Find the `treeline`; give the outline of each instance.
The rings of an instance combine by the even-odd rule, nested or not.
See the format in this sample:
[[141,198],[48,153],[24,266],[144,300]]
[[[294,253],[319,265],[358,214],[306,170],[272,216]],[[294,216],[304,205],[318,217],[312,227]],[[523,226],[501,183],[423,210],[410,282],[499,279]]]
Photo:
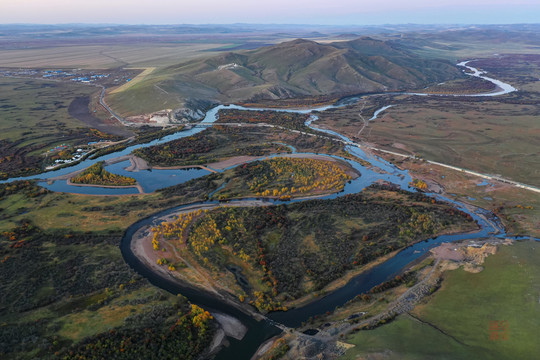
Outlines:
[[271,143],[261,142],[261,135],[256,133],[251,133],[241,128],[235,128],[223,126],[218,126],[188,137],[180,138],[163,144],[137,149],[133,153],[152,164],[162,166],[173,166],[196,165],[206,164],[218,161],[223,158],[246,155],[249,156],[261,156],[278,152],[290,152],[289,148],[279,144]]
[[137,136],[134,141],[120,143],[118,144],[112,145],[99,149],[90,156],[90,159],[96,159],[104,155],[120,151],[125,149],[129,146],[146,143],[152,140],[160,139],[166,136],[171,135],[182,130],[183,126],[167,128],[168,129],[163,129],[147,126],[143,126],[137,129]]
[[49,193],[50,191],[41,187],[36,185],[34,181],[22,180],[8,183],[0,184],[0,200],[10,195],[15,194],[24,194],[27,198],[31,198],[38,197],[45,194]]
[[310,128],[304,125],[311,115],[307,114],[303,114],[288,112],[282,112],[266,110],[264,111],[254,111],[230,109],[221,109],[218,114],[218,123],[250,123],[254,124],[259,123],[264,123],[307,132],[313,132]]
[[377,285],[371,289],[370,289],[369,293],[374,294],[383,292],[387,290],[398,286],[402,284],[411,284],[416,281],[416,271],[410,271],[400,275],[396,275],[393,279],[386,281],[381,284]]
[[121,175],[114,174],[107,171],[104,167],[104,163],[102,161],[94,164],[78,175],[71,178],[71,183],[82,184],[102,185],[109,186],[131,186],[136,185],[136,180],[133,178]]
[[[234,169],[234,187],[242,189],[241,195],[248,195],[252,194],[258,196],[286,199],[296,195],[307,195],[315,193],[336,192],[343,190],[346,182],[353,178],[345,172],[344,166],[332,161],[316,159],[279,157],[245,164]],[[219,198],[227,198],[225,194]]]

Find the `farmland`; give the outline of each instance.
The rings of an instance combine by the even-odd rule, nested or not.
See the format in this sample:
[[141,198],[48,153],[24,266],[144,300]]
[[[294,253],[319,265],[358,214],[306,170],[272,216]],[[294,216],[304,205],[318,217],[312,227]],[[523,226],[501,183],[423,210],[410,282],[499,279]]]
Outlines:
[[207,50],[217,47],[219,44],[179,44],[173,47],[162,44],[154,44],[148,42],[136,45],[100,44],[83,44],[72,46],[66,46],[60,43],[46,48],[40,47],[26,49],[0,50],[0,67],[17,67],[38,68],[45,68],[49,67],[60,68],[111,69],[127,65],[139,67],[168,65],[180,58],[188,60],[193,57],[200,57]]
[[[393,322],[373,330],[361,331],[349,337],[347,341],[357,345],[354,349],[349,350],[343,358],[354,359],[361,355],[388,353],[391,358],[414,359],[432,357],[451,359],[466,358],[477,358],[492,359],[507,358],[526,359],[535,356],[540,350],[537,343],[533,339],[538,329],[537,318],[540,310],[537,294],[540,285],[539,270],[538,247],[535,242],[524,241],[510,246],[502,246],[498,253],[487,258],[484,264],[484,270],[479,273],[470,273],[461,269],[445,272],[442,288],[434,293],[429,300],[412,311],[414,318],[407,315],[401,315]],[[507,321],[509,325],[508,340],[490,340],[490,321]],[[431,346],[425,346],[427,340]]]

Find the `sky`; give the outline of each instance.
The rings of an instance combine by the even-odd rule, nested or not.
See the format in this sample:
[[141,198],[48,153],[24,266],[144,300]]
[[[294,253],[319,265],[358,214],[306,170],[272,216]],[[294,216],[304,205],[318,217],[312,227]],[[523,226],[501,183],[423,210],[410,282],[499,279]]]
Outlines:
[[413,23],[422,24],[497,24],[520,23],[540,23],[540,0],[228,0],[24,0],[0,0],[0,24],[22,23],[56,24],[65,23],[162,24],[228,24],[232,23],[352,25],[401,24]]

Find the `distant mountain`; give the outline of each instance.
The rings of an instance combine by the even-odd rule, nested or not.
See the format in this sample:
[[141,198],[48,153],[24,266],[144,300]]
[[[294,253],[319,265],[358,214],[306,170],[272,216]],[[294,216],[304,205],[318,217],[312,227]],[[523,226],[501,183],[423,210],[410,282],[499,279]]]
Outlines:
[[130,96],[156,96],[156,104],[166,104],[171,109],[179,99],[209,100],[225,103],[239,101],[255,101],[263,99],[279,99],[312,96],[338,96],[370,92],[397,91],[422,87],[426,85],[463,77],[462,72],[451,63],[445,60],[424,59],[392,43],[365,37],[355,40],[326,44],[300,39],[245,52],[229,52],[210,58],[188,62],[165,68],[154,73],[152,78],[142,82],[124,92],[112,95],[112,102]]

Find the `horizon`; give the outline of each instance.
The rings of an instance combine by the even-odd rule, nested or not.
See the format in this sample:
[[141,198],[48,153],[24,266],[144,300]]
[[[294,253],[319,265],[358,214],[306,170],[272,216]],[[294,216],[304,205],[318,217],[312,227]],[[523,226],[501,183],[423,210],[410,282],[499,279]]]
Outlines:
[[261,23],[255,22],[251,23],[243,22],[217,23],[128,23],[72,22],[46,23],[19,22],[7,23],[0,22],[0,26],[266,26],[270,26],[321,27],[337,28],[346,27],[371,27],[394,26],[436,26],[440,27],[461,26],[465,27],[482,26],[502,26],[525,25],[540,25],[540,21],[529,22],[497,23],[413,23],[389,23],[367,24],[356,24],[352,23],[336,24],[302,23]]
[[135,4],[127,0],[117,0],[112,3],[106,0],[96,0],[91,3],[81,0],[19,0],[21,1],[0,4],[0,24],[7,25],[16,24],[63,25],[71,24],[118,25],[227,25],[240,24],[263,25],[289,25],[298,24],[314,26],[374,26],[414,24],[419,25],[469,25],[524,24],[538,23],[540,16],[540,3],[535,0],[516,0],[512,2],[505,0],[441,0],[436,3],[425,0],[412,0],[405,4],[397,0],[384,0],[374,3],[359,3],[353,0],[336,0],[330,4],[305,0],[299,0],[292,4],[285,0],[276,0],[272,4],[258,3],[247,0],[237,0],[233,3],[225,3],[214,0],[201,0],[196,4],[180,4],[172,0],[138,0]]

